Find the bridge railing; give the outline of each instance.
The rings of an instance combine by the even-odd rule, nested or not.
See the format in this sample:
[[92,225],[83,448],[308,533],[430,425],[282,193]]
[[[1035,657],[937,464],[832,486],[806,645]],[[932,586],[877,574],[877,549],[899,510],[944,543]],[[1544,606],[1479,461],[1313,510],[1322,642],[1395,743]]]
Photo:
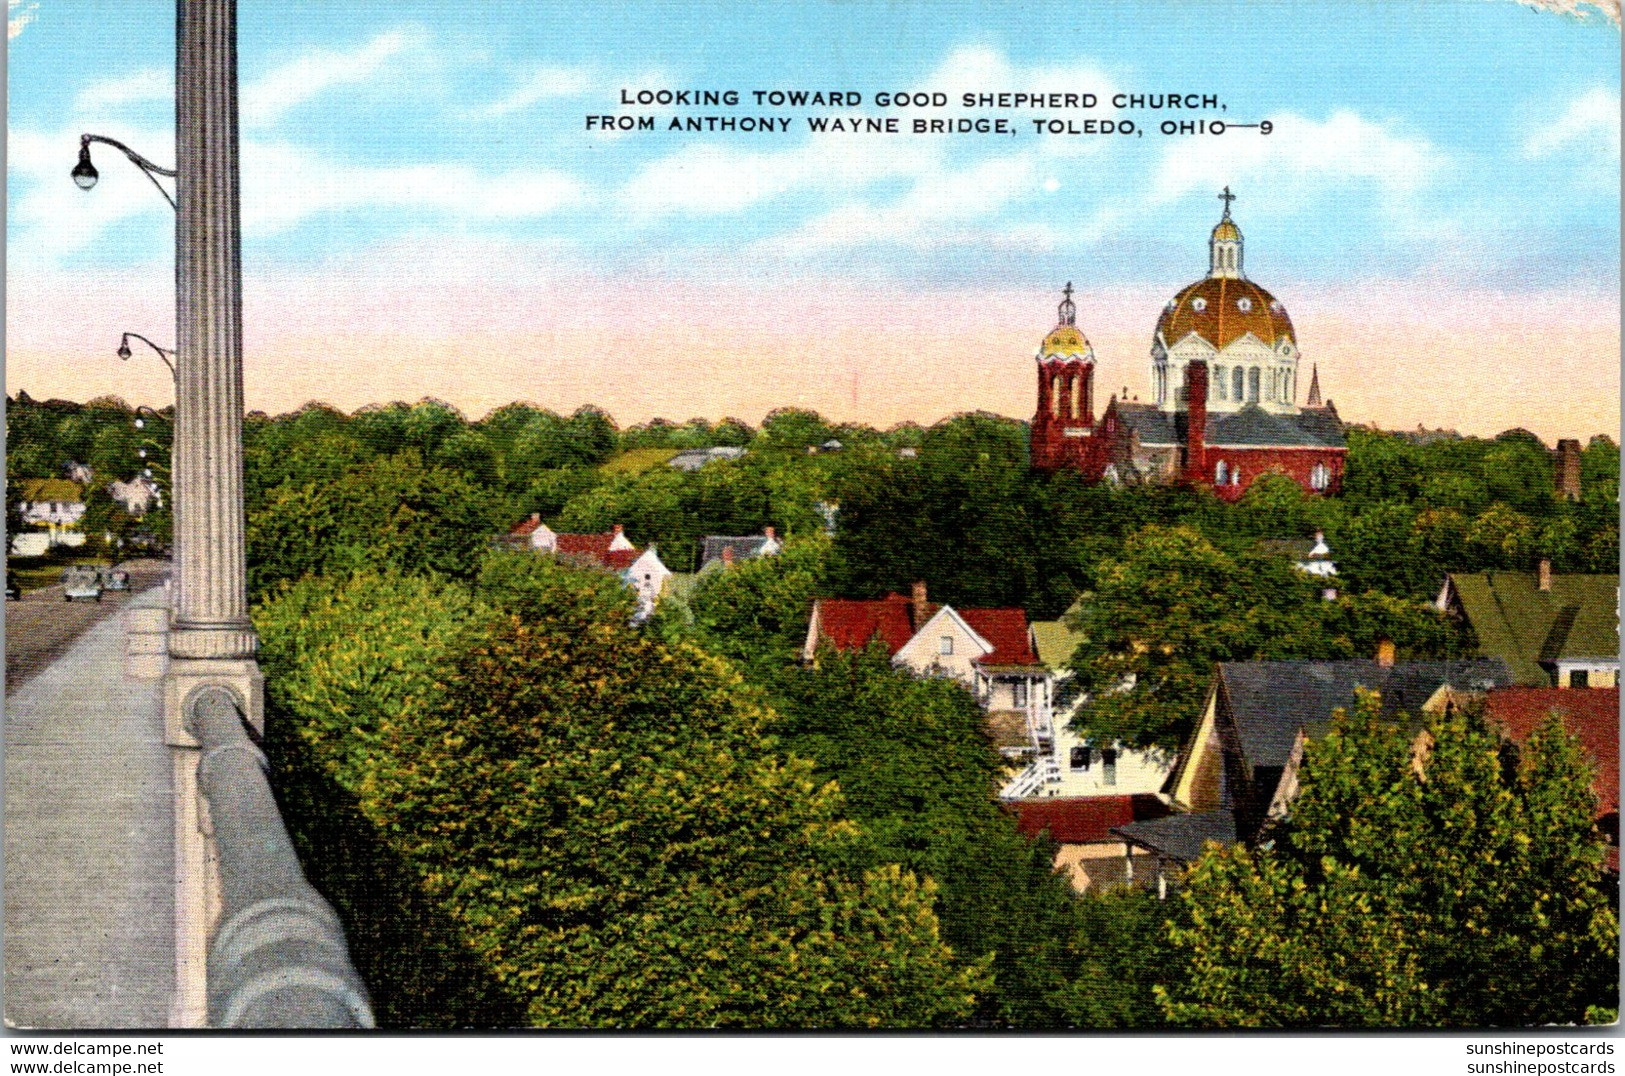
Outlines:
[[340,921],[331,907],[305,878],[270,789],[266,757],[249,738],[237,698],[222,686],[198,690],[185,707],[188,730],[199,741],[198,788],[207,804],[217,859],[221,909],[206,960],[208,1026],[217,1027],[307,1028],[369,1028],[375,1026],[366,988],[352,965]]

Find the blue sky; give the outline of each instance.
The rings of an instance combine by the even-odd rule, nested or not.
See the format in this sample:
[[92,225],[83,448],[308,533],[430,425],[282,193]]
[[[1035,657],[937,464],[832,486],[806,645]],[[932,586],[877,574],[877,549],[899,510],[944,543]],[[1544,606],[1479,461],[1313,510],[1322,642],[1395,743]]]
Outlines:
[[[356,277],[428,258],[412,288],[478,289],[492,274],[540,285],[589,277],[635,286],[877,288],[924,293],[1013,288],[1045,296],[1065,278],[1089,287],[1174,285],[1201,273],[1220,186],[1234,188],[1252,276],[1292,289],[1441,280],[1503,290],[1616,295],[1619,282],[1619,29],[1602,18],[1577,19],[1506,0],[1424,3],[1197,0],[1193,2],[929,3],[252,3],[240,5],[245,273],[268,283],[321,270]],[[123,161],[99,149],[103,184],[86,196],[67,181],[81,130],[116,135],[162,163],[172,159],[173,4],[12,0],[10,59],[9,267],[43,277],[164,266],[172,243],[168,208]],[[799,117],[815,110],[755,108],[749,90],[842,88],[865,94],[857,114],[960,118],[964,109],[878,110],[877,90],[1042,90],[1216,93],[1228,107],[1206,118],[1273,121],[1273,135],[1158,136],[1159,112],[1010,110],[1017,136],[808,135]],[[678,110],[620,108],[621,89],[739,89],[746,102],[692,114],[795,116],[789,134],[592,133],[584,115],[624,111],[668,117]],[[1032,116],[1131,119],[1148,132],[1141,138],[1039,136]],[[21,332],[45,310],[9,309]]]

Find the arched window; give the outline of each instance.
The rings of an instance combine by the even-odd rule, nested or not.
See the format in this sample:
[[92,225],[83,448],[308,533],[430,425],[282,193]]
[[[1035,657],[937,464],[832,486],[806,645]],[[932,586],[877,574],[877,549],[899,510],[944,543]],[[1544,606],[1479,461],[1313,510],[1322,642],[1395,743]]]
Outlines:
[[1229,467],[1225,461],[1221,460],[1216,464],[1215,471],[1215,484],[1221,486],[1227,484],[1229,473]]
[[1323,463],[1316,463],[1311,471],[1310,482],[1311,487],[1317,491],[1326,489],[1329,484],[1330,473],[1328,467]]
[[1239,486],[1241,482],[1241,469],[1238,465],[1233,467],[1231,471],[1230,482],[1231,486]]
[[1261,370],[1257,367],[1252,367],[1248,373],[1248,401],[1256,403],[1259,399],[1261,380]]
[[1060,412],[1060,397],[1057,381],[1052,368],[1046,372],[1045,376],[1047,389],[1049,394],[1051,416],[1058,417]]
[[1076,420],[1079,416],[1079,398],[1080,378],[1078,374],[1073,374],[1069,379],[1070,409],[1070,417]]
[[1215,366],[1213,383],[1217,388],[1217,398],[1222,400],[1227,398],[1228,383],[1226,377],[1226,369],[1222,366]]
[[1232,397],[1235,401],[1240,402],[1244,399],[1244,378],[1245,374],[1244,369],[1238,366],[1232,369]]

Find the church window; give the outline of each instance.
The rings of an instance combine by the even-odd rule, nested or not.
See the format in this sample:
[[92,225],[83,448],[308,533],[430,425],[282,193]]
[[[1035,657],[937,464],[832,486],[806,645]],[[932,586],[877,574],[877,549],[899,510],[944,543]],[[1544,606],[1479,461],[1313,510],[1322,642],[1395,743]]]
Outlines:
[[1070,417],[1076,420],[1079,416],[1080,376],[1075,374],[1069,378]]
[[1248,373],[1248,399],[1251,403],[1259,401],[1261,378],[1261,370],[1257,367],[1252,367]]
[[1227,463],[1222,460],[1217,463],[1215,470],[1215,485],[1225,485],[1228,479],[1229,469]]
[[1252,301],[1248,298],[1244,297],[1237,300],[1237,308],[1243,313],[1247,313],[1251,311],[1252,307]]
[[1206,307],[1206,300],[1201,297],[1197,297],[1192,302],[1192,309],[1199,313],[1205,311]]
[[1069,758],[1070,768],[1075,771],[1086,772],[1090,769],[1092,749],[1087,746],[1076,746],[1071,749]]
[[1314,490],[1325,490],[1329,484],[1330,473],[1328,467],[1323,463],[1318,463],[1311,469],[1310,484]]
[[1244,399],[1244,378],[1245,374],[1244,369],[1238,366],[1232,369],[1232,397],[1235,401],[1240,402]]
[[1232,468],[1230,478],[1230,485],[1235,486],[1239,486],[1241,479],[1241,470],[1239,465]]

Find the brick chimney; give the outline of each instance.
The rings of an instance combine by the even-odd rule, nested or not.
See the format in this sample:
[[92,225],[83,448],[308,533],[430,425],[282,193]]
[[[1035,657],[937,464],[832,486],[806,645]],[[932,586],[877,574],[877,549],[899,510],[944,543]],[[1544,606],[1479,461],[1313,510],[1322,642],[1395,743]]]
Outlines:
[[928,606],[927,587],[925,582],[919,581],[912,584],[911,606],[912,629],[917,632],[923,627],[928,617]]
[[1542,558],[1538,564],[1538,589],[1543,592],[1550,592],[1552,585],[1552,561],[1547,558]]
[[1187,364],[1185,390],[1187,418],[1185,473],[1186,479],[1194,482],[1208,480],[1205,452],[1206,403],[1209,389],[1207,363],[1203,360],[1194,360]]
[[1381,668],[1391,668],[1395,661],[1395,645],[1392,639],[1382,638],[1378,642],[1375,661]]
[[725,567],[731,567],[734,561],[734,555],[731,546],[724,545],[722,549],[720,559]]
[[1555,482],[1555,493],[1558,498],[1577,502],[1581,496],[1581,449],[1578,439],[1559,439],[1556,449]]

